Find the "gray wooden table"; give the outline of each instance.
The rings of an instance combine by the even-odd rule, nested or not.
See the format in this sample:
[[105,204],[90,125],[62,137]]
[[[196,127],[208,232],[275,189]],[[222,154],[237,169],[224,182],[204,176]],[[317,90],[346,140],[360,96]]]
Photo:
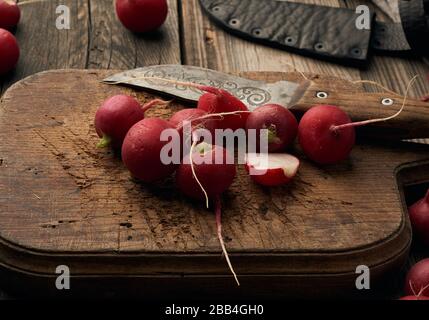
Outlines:
[[[11,84],[27,76],[44,70],[66,68],[89,69],[126,69],[155,64],[188,64],[215,69],[227,72],[238,71],[291,71],[290,63],[302,71],[332,75],[351,80],[367,79],[379,82],[398,92],[405,92],[409,79],[416,74],[420,75],[420,81],[411,89],[411,95],[417,97],[429,93],[429,83],[424,80],[429,72],[429,67],[419,60],[377,56],[372,59],[370,66],[366,71],[337,65],[262,46],[239,39],[228,34],[214,26],[203,13],[197,0],[169,0],[170,9],[167,23],[157,32],[150,35],[135,35],[125,30],[116,19],[112,0],[19,0],[22,13],[22,19],[15,33],[21,47],[21,58],[15,71],[6,77],[0,78],[0,93],[4,92]],[[55,26],[57,6],[63,4],[71,9],[71,30],[58,30]],[[381,298],[389,298],[399,296],[403,279],[402,273],[385,288],[378,293]],[[330,0],[310,1],[298,0],[304,2],[354,8],[363,1],[351,0]],[[409,265],[429,254],[425,249],[415,246],[409,260]],[[373,87],[366,87],[370,91],[380,90]],[[380,19],[386,19],[385,14],[379,14]],[[5,294],[0,293],[0,299],[5,298]]]

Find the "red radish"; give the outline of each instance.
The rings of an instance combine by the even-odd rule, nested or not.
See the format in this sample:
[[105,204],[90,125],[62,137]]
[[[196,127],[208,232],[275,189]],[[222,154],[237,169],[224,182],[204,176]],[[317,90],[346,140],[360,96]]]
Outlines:
[[328,105],[317,105],[306,112],[300,122],[298,130],[299,142],[305,154],[313,161],[320,164],[333,164],[344,160],[348,157],[354,146],[355,142],[355,131],[354,127],[349,127],[339,130],[334,130],[335,126],[351,123],[351,120],[346,113],[336,106]]
[[171,129],[175,129],[169,122],[162,119],[154,118],[148,118],[139,122],[132,127],[127,134],[124,140],[122,148],[122,160],[133,176],[144,182],[149,183],[164,179],[171,175],[175,170],[177,166],[174,164],[163,164],[161,158],[161,151],[168,142],[161,140],[161,135],[164,130]]
[[282,185],[291,182],[297,173],[300,163],[299,159],[289,154],[259,154],[251,153],[246,155],[246,168],[255,182],[264,186],[273,187]]
[[0,75],[5,74],[13,69],[16,65],[18,61],[20,53],[19,47],[15,37],[8,31],[4,29],[0,29]]
[[17,4],[16,1],[8,0],[0,0],[0,28],[6,29],[10,30],[14,28],[19,22],[21,14],[20,9]]
[[143,119],[147,110],[157,104],[164,104],[169,103],[164,101],[156,99],[142,107],[138,101],[131,96],[123,95],[116,95],[106,100],[98,109],[95,118],[95,127],[98,135],[102,138],[97,146],[101,148],[111,145],[116,148],[120,148],[127,133],[132,126]]
[[[228,154],[227,150],[222,147],[205,143],[200,143],[194,148],[192,155],[193,165],[195,173],[199,181],[206,192],[209,198],[214,199],[227,189],[228,189],[236,175],[236,168],[232,156]],[[176,173],[176,179],[179,189],[186,195],[192,198],[201,200],[205,199],[205,195],[193,174],[190,159],[190,155],[186,155],[183,160]],[[219,163],[214,163],[217,158]]]
[[116,12],[119,19],[124,26],[132,32],[141,33],[152,31],[163,25],[167,17],[168,11],[168,7],[167,0],[116,0]]
[[216,120],[208,118],[200,119],[209,114],[201,109],[190,108],[184,109],[177,112],[171,117],[169,121],[172,125],[178,129],[181,134],[185,121],[188,121],[192,123],[192,129],[203,128],[207,129],[214,137],[216,126]]
[[278,152],[282,151],[294,141],[296,137],[298,129],[298,123],[294,115],[287,109],[281,105],[273,104],[267,104],[256,109],[248,116],[246,124],[246,130],[250,130],[252,129],[256,130],[256,141],[260,140],[261,129],[265,129],[268,130],[268,152]]
[[405,287],[405,291],[407,295],[420,296],[429,296],[429,259],[424,259],[413,266],[408,273],[406,279]]
[[407,88],[402,105],[398,112],[388,117],[355,122],[351,122],[349,116],[337,106],[325,105],[321,105],[315,106],[305,113],[299,125],[298,131],[299,141],[304,152],[310,159],[319,164],[331,164],[339,162],[347,158],[355,144],[355,132],[354,127],[362,126],[374,123],[387,121],[395,118],[401,114],[405,106],[408,93],[412,85],[418,76],[414,76],[410,81]]
[[236,130],[240,128],[245,128],[246,122],[249,115],[247,106],[237,98],[225,90],[204,86],[200,86],[201,91],[202,90],[207,92],[201,96],[198,103],[198,108],[207,112],[216,114],[223,113],[229,113],[238,111],[243,113],[231,115],[224,115],[218,122],[217,128],[222,129],[229,129]]
[[236,174],[236,168],[232,156],[228,154],[227,150],[222,147],[205,143],[201,143],[191,150],[191,154],[184,157],[181,165],[179,165],[176,175],[176,181],[179,188],[185,195],[195,199],[200,199],[209,198],[215,201],[216,222],[217,228],[217,235],[229,267],[238,285],[240,285],[231,263],[225,246],[222,234],[221,209],[221,204],[220,195],[231,186]]
[[425,197],[409,207],[409,212],[410,218],[413,228],[413,229],[418,236],[425,244],[429,246],[429,190],[428,190]]

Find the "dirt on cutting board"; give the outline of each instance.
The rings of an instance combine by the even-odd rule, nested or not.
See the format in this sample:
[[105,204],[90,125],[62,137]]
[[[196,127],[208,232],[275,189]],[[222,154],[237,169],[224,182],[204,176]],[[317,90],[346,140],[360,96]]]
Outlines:
[[[116,154],[109,150],[100,150],[95,147],[98,139],[92,123],[96,109],[109,96],[120,93],[135,95],[142,103],[154,96],[128,88],[107,85],[99,82],[113,71],[63,70],[36,74],[16,84],[4,95],[0,109],[0,251],[6,251],[2,263],[34,273],[51,274],[55,264],[61,261],[69,262],[82,274],[150,274],[229,275],[226,264],[220,257],[220,247],[216,236],[214,214],[202,204],[186,199],[177,192],[173,179],[149,187],[132,179]],[[238,274],[327,275],[353,275],[357,264],[366,263],[382,272],[403,262],[410,244],[411,233],[402,195],[404,183],[413,183],[416,170],[429,177],[429,146],[412,144],[383,145],[363,144],[355,148],[350,159],[337,166],[318,167],[306,160],[297,148],[294,152],[304,159],[297,178],[292,184],[280,188],[265,189],[252,183],[242,167],[231,189],[223,197],[224,209],[223,228],[227,246]],[[155,108],[148,115],[167,118],[183,106],[175,102],[171,106]],[[253,78],[274,80],[287,79],[296,75],[287,74],[250,73]]]

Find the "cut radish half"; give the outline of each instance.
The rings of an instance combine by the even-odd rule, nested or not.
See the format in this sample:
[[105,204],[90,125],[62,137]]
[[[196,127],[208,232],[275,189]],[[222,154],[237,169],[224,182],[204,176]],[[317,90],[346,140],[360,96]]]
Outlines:
[[253,180],[257,183],[266,186],[277,186],[289,183],[297,173],[300,163],[299,159],[289,154],[262,154],[250,153],[246,155],[246,168]]

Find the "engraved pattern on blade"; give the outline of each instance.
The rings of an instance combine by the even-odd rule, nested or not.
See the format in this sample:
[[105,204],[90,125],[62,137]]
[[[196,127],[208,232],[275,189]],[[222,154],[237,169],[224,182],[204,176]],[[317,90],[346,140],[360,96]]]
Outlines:
[[108,83],[121,82],[134,86],[149,89],[181,98],[188,101],[197,101],[203,93],[198,89],[178,84],[164,83],[159,80],[152,80],[147,78],[153,77],[177,80],[183,82],[190,82],[207,85],[226,90],[245,103],[251,110],[268,103],[277,103],[288,107],[295,93],[299,86],[297,83],[286,81],[281,81],[269,84],[263,81],[256,81],[234,76],[220,72],[202,68],[190,66],[172,65],[161,65],[141,68],[124,72],[108,77],[103,81]]

